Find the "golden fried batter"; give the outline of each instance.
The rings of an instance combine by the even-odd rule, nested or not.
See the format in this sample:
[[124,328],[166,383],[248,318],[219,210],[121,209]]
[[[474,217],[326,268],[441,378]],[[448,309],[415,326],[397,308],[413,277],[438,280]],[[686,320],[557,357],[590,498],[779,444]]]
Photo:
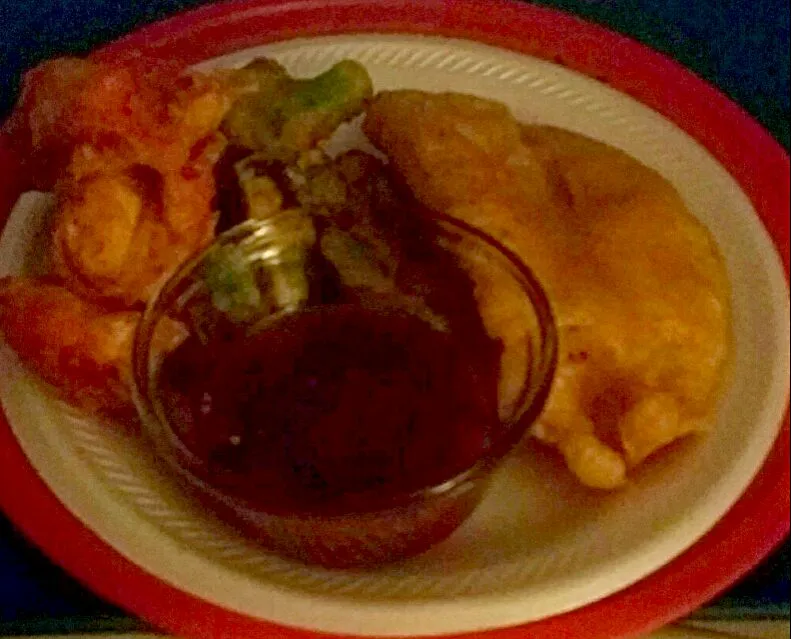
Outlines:
[[[265,141],[270,133],[280,152],[314,151],[315,144],[342,121],[357,114],[371,91],[370,79],[362,66],[346,61],[312,80],[293,80],[273,61],[260,60],[241,70],[183,74],[174,65],[142,58],[120,65],[88,59],[62,58],[45,62],[26,75],[21,99],[8,123],[34,188],[54,191],[56,203],[42,267],[53,279],[7,278],[0,281],[0,333],[28,366],[59,390],[67,401],[86,410],[125,416],[133,414],[129,395],[130,341],[140,314],[132,310],[149,300],[158,285],[182,263],[213,240],[217,220],[215,166],[227,143],[220,125],[240,95],[257,108],[251,113],[237,107],[228,134],[244,138],[245,127],[253,127]],[[281,89],[276,97],[264,85],[275,76]],[[283,160],[280,153],[256,146],[255,151]],[[161,341],[178,332],[166,322]]]
[[[81,409],[122,419],[132,418],[135,414],[130,395],[132,339],[141,313],[133,311],[112,311],[80,298],[56,283],[41,278],[7,277],[0,279],[0,334],[25,365],[54,387],[67,402]],[[167,349],[183,335],[180,327],[174,322],[164,322],[156,337],[157,348]]]
[[54,227],[53,260],[57,272],[74,290],[93,298],[115,298],[130,305],[147,299],[158,282],[185,259],[212,239],[216,218],[213,202],[215,191],[212,170],[224,143],[216,131],[232,101],[235,89],[220,77],[196,75],[180,76],[165,68],[150,68],[142,64],[118,67],[86,60],[65,58],[44,63],[28,76],[14,121],[30,144],[30,163],[41,188],[53,186],[58,202]]
[[[560,352],[558,372],[544,413],[535,431],[539,438],[558,448],[572,471],[588,486],[610,489],[624,484],[628,469],[677,438],[703,428],[712,412],[729,350],[729,293],[724,265],[707,230],[690,215],[676,190],[661,176],[620,151],[574,133],[549,127],[520,125],[503,105],[466,95],[397,91],[380,93],[372,102],[364,127],[371,140],[387,154],[412,191],[426,205],[480,227],[512,248],[530,265],[548,292],[559,328]],[[505,314],[510,312],[502,300],[482,300]]]
[[57,387],[67,401],[81,408],[124,416],[132,416],[131,401],[127,385],[132,338],[139,314],[129,311],[110,313],[83,300],[57,285],[38,280],[23,278],[2,278],[0,282],[0,330],[7,344],[17,352],[23,362],[48,382]]

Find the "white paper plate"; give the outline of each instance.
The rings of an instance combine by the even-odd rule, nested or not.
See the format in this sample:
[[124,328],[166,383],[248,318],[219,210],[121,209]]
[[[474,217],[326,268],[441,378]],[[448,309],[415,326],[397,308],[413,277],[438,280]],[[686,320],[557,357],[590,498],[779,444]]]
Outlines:
[[[673,181],[692,212],[708,226],[724,254],[732,284],[735,343],[734,370],[713,432],[651,465],[632,487],[611,495],[590,494],[575,484],[551,458],[528,445],[503,468],[479,511],[446,542],[415,560],[375,571],[333,572],[288,562],[253,547],[183,499],[179,491],[163,477],[141,443],[77,415],[45,396],[6,349],[0,357],[0,398],[17,439],[45,482],[70,511],[117,551],[167,583],[227,609],[268,620],[314,630],[374,635],[419,635],[481,630],[540,619],[579,607],[628,586],[669,561],[706,533],[739,497],[771,448],[784,410],[789,373],[788,301],[783,271],[771,241],[739,185],[698,143],[660,115],[602,84],[557,65],[484,45],[436,37],[361,35],[294,40],[237,53],[200,66],[238,66],[257,55],[275,56],[295,75],[314,75],[340,59],[353,57],[366,65],[377,89],[410,88],[469,92],[506,102],[520,120],[562,126],[619,147]],[[38,193],[20,199],[0,244],[0,275],[20,269],[49,200]]]

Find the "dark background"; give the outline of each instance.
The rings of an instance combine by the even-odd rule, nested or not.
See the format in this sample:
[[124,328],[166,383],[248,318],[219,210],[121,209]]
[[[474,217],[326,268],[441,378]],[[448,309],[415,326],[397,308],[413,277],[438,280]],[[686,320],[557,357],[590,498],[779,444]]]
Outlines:
[[[720,88],[760,121],[787,149],[789,144],[789,0],[544,0],[542,4],[560,8],[613,28],[671,56]],[[0,0],[0,120],[5,116],[15,100],[21,72],[46,58],[65,53],[83,53],[140,25],[201,4],[206,0]],[[0,516],[0,634],[110,629],[129,630],[139,627],[139,623],[89,594],[27,544],[6,520]],[[719,601],[697,614],[707,618],[746,618],[789,617],[789,549],[788,542],[778,553]],[[3,486],[0,490],[13,490],[12,486]]]

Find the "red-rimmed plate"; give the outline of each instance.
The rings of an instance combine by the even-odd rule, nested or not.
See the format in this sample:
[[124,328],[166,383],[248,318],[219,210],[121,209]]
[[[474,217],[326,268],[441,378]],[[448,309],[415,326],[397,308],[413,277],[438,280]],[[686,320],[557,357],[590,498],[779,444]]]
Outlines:
[[[10,427],[1,429],[2,449],[3,506],[12,518],[54,558],[100,593],[179,635],[214,637],[305,637],[306,631],[286,626],[351,634],[395,635],[489,631],[496,637],[620,637],[647,631],[691,610],[746,572],[788,532],[788,422],[780,430],[788,384],[787,291],[780,262],[760,218],[788,268],[789,159],[764,131],[727,99],[670,61],[626,39],[551,10],[509,3],[437,2],[381,2],[240,3],[206,8],[147,28],[104,49],[100,55],[124,58],[142,49],[188,64],[230,54],[213,64],[235,64],[257,53],[249,48],[283,40],[257,52],[278,56],[296,73],[312,73],[341,57],[357,57],[369,66],[377,87],[448,88],[493,96],[508,103],[519,117],[564,125],[623,148],[669,177],[722,246],[734,288],[736,371],[717,426],[709,439],[680,453],[696,463],[659,464],[634,490],[602,501],[556,484],[551,495],[536,488],[539,470],[515,459],[474,521],[446,545],[411,565],[369,574],[337,575],[308,570],[258,553],[182,504],[177,492],[162,488],[155,471],[126,441],[105,435],[100,426],[67,414],[41,396],[10,359],[4,359],[3,400]],[[25,233],[47,202],[29,196],[17,207],[0,252],[7,266],[18,264],[27,246]],[[5,177],[0,188],[0,204],[10,206],[25,186],[9,141],[0,150]],[[558,490],[566,508],[557,507]]]

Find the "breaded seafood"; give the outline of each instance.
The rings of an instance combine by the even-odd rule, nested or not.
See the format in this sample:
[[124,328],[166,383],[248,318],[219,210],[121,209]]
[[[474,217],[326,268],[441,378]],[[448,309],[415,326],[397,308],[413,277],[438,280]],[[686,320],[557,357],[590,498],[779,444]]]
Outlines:
[[[559,328],[560,354],[558,370],[546,408],[534,435],[559,450],[571,471],[587,486],[609,490],[625,484],[629,470],[677,438],[704,429],[711,418],[729,353],[729,289],[724,264],[707,229],[691,215],[673,186],[657,173],[621,151],[572,132],[544,126],[520,125],[504,105],[467,95],[398,91],[378,93],[368,112],[363,129],[374,144],[387,154],[401,178],[423,204],[477,226],[512,248],[532,268],[548,292]],[[501,327],[518,320],[503,300],[486,299],[487,287],[479,287],[484,302],[499,309]]]

